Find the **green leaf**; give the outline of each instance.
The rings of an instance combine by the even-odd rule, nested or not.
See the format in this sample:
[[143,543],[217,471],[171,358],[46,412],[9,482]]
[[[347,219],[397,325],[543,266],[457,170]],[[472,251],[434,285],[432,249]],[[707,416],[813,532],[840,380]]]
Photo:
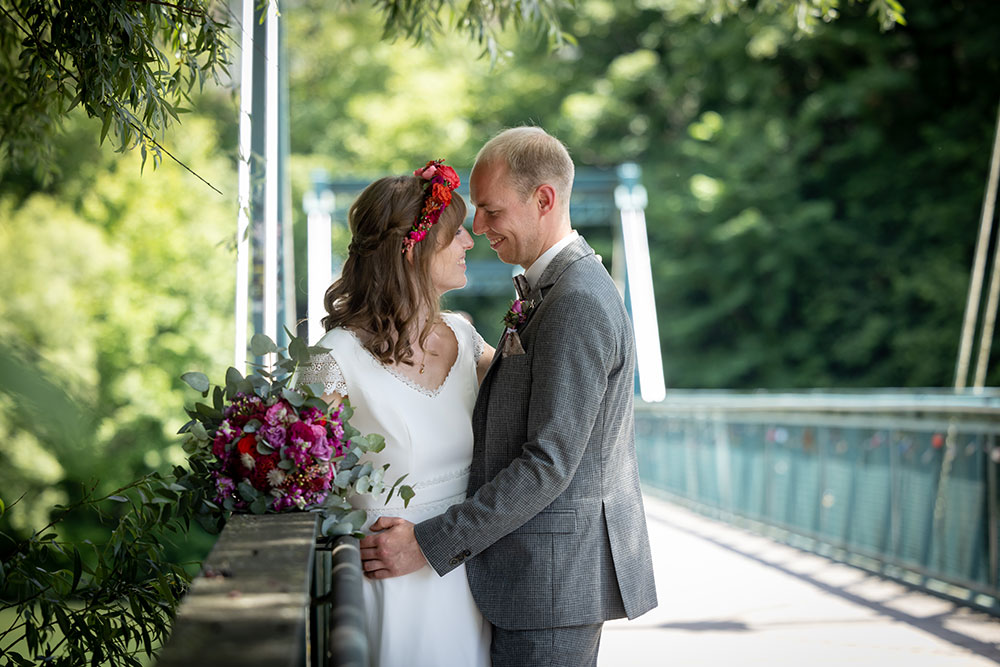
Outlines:
[[240,371],[234,367],[229,367],[226,372],[225,380],[227,388],[227,393],[231,399],[236,393],[235,389],[244,378]]
[[404,485],[399,488],[399,493],[400,497],[404,499],[404,507],[408,507],[409,501],[416,495],[412,487],[408,485]]
[[208,440],[210,439],[207,431],[204,426],[201,422],[196,421],[192,426],[190,430],[191,430],[192,435],[200,440]]
[[210,385],[208,378],[204,373],[198,372],[187,372],[182,375],[181,379],[194,389],[204,394],[209,389]]
[[71,588],[71,592],[75,592],[78,586],[82,573],[82,562],[79,551],[74,548],[73,551],[73,574]]
[[350,522],[340,521],[335,517],[332,517],[325,520],[322,527],[322,533],[327,536],[335,536],[348,535],[352,533],[354,529]]
[[263,455],[269,455],[275,451],[269,444],[262,440],[258,440],[256,444],[256,448],[258,452]]
[[316,397],[320,397],[324,395],[325,391],[325,384],[321,382],[316,382],[303,385],[299,387],[300,390],[305,389],[311,392],[311,396]]
[[248,502],[254,502],[261,494],[250,484],[246,480],[240,482],[237,489],[241,497]]
[[212,419],[222,419],[222,413],[213,407],[201,402],[196,402],[195,407],[198,413]]
[[250,343],[251,351],[254,356],[263,356],[277,351],[278,347],[268,336],[262,333],[255,333],[252,337]]
[[295,337],[291,339],[288,348],[289,357],[298,364],[304,364],[308,363],[310,357],[308,347],[300,338]]
[[270,389],[270,384],[267,380],[260,376],[255,374],[252,374],[246,378],[252,388],[252,393],[256,394],[262,398],[266,396]]
[[357,509],[348,513],[343,519],[344,522],[351,524],[352,530],[360,530],[367,519],[367,512],[362,509]]
[[287,388],[283,388],[281,392],[283,397],[292,405],[296,407],[301,407],[305,401],[305,397],[301,392]]
[[367,475],[363,475],[358,477],[354,484],[354,489],[356,493],[361,494],[367,494],[370,490],[370,479]]
[[110,495],[107,499],[112,501],[125,503],[128,502],[128,498],[120,495]]
[[[408,472],[398,478],[392,486],[389,491],[386,497],[384,505],[387,505],[391,499],[396,490],[398,485],[408,476]],[[383,471],[389,467],[387,463],[383,470]]]
[[265,495],[260,495],[251,502],[250,509],[254,514],[264,514],[267,509],[269,498]]
[[367,451],[375,453],[381,452],[385,446],[385,437],[379,434],[368,434],[365,438],[368,443]]
[[5,512],[6,507],[1,497],[0,500],[0,517],[2,517]]
[[342,489],[346,488],[351,484],[352,474],[352,470],[340,470],[335,476],[333,482],[334,486]]

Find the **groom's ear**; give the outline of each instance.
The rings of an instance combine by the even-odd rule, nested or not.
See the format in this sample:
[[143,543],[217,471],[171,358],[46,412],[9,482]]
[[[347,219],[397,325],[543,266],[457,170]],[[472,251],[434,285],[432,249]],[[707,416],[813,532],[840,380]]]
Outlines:
[[555,207],[557,199],[555,190],[552,185],[542,184],[536,188],[535,195],[535,200],[537,204],[540,215],[544,215],[552,211]]

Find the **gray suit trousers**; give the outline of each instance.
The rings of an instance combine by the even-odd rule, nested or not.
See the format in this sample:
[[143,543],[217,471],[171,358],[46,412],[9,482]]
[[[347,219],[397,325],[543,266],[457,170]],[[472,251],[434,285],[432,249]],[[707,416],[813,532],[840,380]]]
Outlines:
[[491,650],[492,667],[596,667],[600,640],[603,624],[598,624],[525,630],[505,630],[494,626]]

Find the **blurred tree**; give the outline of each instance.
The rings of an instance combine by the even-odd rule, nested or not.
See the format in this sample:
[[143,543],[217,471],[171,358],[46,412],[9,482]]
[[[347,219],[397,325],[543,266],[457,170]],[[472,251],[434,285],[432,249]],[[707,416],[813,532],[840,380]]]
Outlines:
[[[174,433],[184,422],[184,388],[178,376],[195,364],[223,373],[231,334],[233,201],[213,195],[190,195],[191,177],[179,170],[163,171],[155,180],[143,179],[136,167],[139,156],[124,160],[99,147],[82,112],[67,118],[67,133],[56,141],[74,167],[48,190],[0,192],[0,260],[7,269],[0,276],[0,330],[6,364],[18,372],[4,373],[0,389],[0,488],[7,503],[25,492],[29,496],[4,517],[18,534],[45,521],[51,504],[75,499],[82,486],[100,477],[102,487],[113,488],[146,472],[184,459]],[[212,121],[192,114],[181,133],[167,134],[180,157],[216,181],[233,180],[233,165],[220,153]],[[64,405],[68,398],[86,418],[81,423]],[[46,386],[59,388],[58,394],[44,391]]]

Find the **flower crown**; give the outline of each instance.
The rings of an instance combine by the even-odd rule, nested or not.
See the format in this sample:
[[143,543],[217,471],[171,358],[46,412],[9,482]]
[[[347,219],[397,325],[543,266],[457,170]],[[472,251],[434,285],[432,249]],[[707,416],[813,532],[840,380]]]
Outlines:
[[424,197],[422,209],[404,240],[402,252],[412,249],[416,243],[424,239],[433,225],[437,223],[443,211],[451,203],[452,193],[460,184],[460,179],[452,167],[443,164],[443,159],[428,161],[425,166],[415,170],[413,174],[423,180]]

